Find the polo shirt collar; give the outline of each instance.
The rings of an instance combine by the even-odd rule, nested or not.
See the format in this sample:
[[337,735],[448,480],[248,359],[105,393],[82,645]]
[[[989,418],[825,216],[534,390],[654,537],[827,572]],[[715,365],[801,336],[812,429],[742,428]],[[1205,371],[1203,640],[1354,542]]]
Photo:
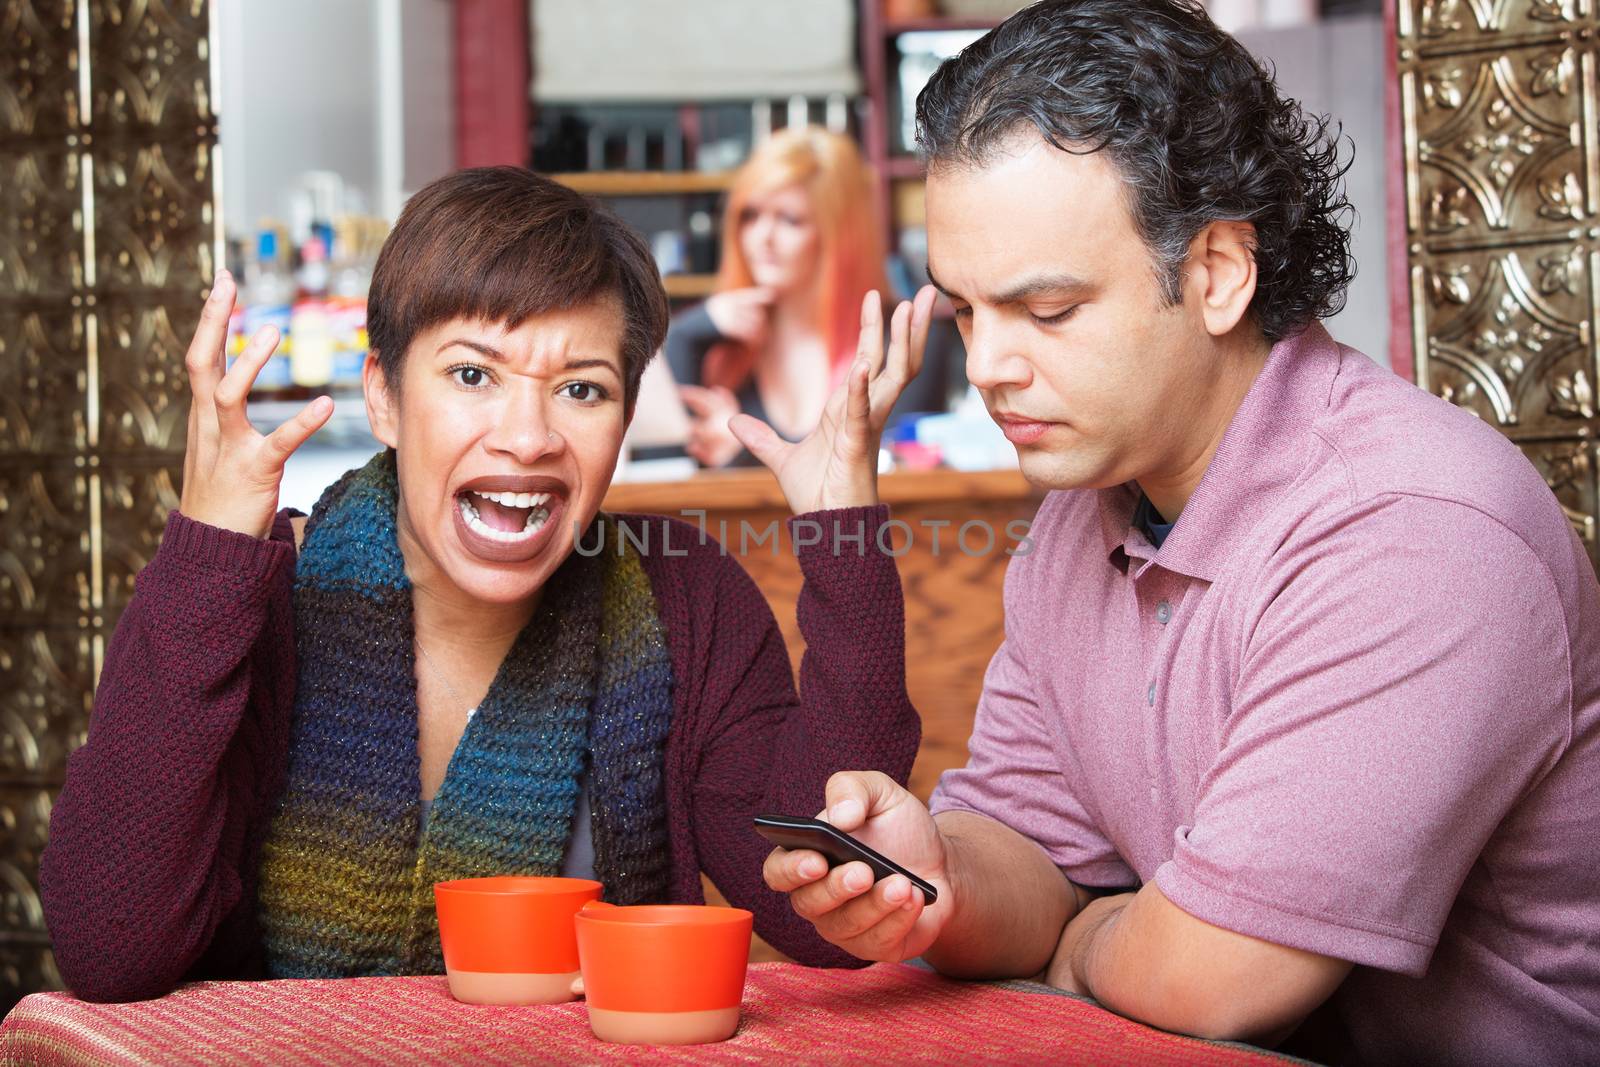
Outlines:
[[1141,493],[1134,482],[1098,491],[1102,531],[1108,556],[1120,549],[1132,557],[1149,559],[1166,569],[1211,582],[1244,543],[1258,519],[1302,474],[1310,442],[1307,430],[1326,409],[1341,357],[1339,348],[1320,323],[1314,323],[1300,333],[1274,344],[1262,369],[1228,427],[1216,453],[1179,519],[1159,550],[1131,522]]

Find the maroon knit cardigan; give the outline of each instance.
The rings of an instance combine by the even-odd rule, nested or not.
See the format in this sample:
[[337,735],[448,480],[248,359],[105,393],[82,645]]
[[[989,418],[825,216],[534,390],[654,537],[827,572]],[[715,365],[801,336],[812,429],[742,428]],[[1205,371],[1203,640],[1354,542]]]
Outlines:
[[[85,744],[71,757],[39,871],[43,906],[61,976],[79,997],[100,1002],[161,996],[186,979],[262,977],[264,970],[255,898],[262,842],[284,784],[297,675],[291,597],[296,552],[288,512],[280,513],[267,541],[219,529],[173,514],[110,643]],[[798,698],[783,637],[761,592],[730,553],[689,524],[655,516],[626,516],[653,538],[643,558],[666,634],[673,672],[673,719],[665,758],[672,900],[701,903],[703,870],[732,903],[754,911],[756,930],[773,946],[805,964],[845,966],[861,962],[821,940],[760,877],[768,846],[750,827],[758,810],[809,815],[822,808],[825,782],[838,769],[877,769],[905,781],[920,743],[920,721],[905,690],[903,597],[894,560],[874,547],[887,507],[814,513],[829,535],[797,551],[804,579],[797,618],[806,643]],[[835,544],[834,528],[852,536]]]

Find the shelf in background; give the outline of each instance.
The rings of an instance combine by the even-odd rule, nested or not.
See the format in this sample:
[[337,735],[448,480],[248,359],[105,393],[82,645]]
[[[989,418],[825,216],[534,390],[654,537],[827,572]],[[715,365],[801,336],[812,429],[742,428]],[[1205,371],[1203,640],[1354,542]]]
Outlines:
[[587,195],[622,196],[648,196],[723,192],[730,186],[733,172],[696,172],[593,171],[550,174],[551,178]]
[[968,18],[931,16],[923,18],[904,19],[885,22],[882,28],[885,36],[891,37],[908,32],[987,31],[999,25],[1000,19]]
[[670,274],[663,277],[663,284],[669,298],[681,299],[705,297],[712,294],[716,281],[716,274]]

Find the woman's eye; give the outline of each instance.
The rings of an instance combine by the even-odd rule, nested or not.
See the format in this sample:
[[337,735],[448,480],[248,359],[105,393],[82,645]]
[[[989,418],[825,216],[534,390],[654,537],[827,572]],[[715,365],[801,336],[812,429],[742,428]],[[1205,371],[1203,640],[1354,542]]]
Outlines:
[[607,397],[606,391],[598,385],[588,382],[572,382],[562,388],[569,398],[585,403],[594,403],[603,400]]
[[457,382],[465,387],[472,389],[480,388],[487,383],[488,377],[487,373],[483,368],[473,365],[462,365],[450,369],[449,373]]

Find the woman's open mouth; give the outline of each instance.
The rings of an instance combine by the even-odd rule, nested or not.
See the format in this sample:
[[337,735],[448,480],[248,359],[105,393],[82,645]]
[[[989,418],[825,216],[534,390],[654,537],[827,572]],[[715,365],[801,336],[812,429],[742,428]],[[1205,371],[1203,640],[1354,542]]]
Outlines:
[[458,491],[454,498],[454,524],[463,547],[473,555],[491,562],[519,562],[533,558],[551,543],[568,495],[566,486],[555,478],[494,477],[479,479]]
[[550,499],[549,493],[499,493],[470,491],[458,495],[457,503],[469,527],[478,534],[509,544],[527,540],[536,535],[549,518],[549,509],[545,506]]

